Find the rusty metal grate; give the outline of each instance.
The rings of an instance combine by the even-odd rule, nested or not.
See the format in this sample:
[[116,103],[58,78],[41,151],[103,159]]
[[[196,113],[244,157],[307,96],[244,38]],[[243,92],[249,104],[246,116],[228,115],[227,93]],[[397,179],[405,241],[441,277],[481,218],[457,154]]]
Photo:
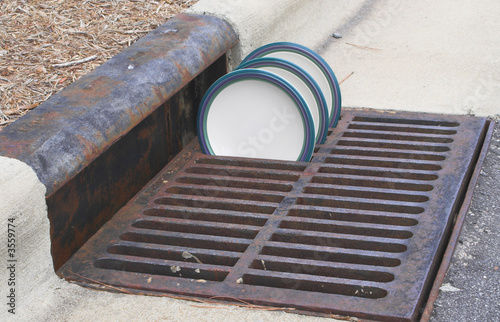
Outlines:
[[331,131],[325,144],[317,146],[312,162],[289,162],[207,156],[198,152],[196,142],[192,143],[69,260],[58,272],[63,278],[92,286],[92,281],[125,288],[137,293],[156,294],[164,293],[227,300],[237,299],[259,304],[291,308],[315,314],[335,314],[385,320],[416,320],[431,286],[456,214],[462,205],[461,201],[488,126],[488,120],[480,118],[345,109],[338,127]]

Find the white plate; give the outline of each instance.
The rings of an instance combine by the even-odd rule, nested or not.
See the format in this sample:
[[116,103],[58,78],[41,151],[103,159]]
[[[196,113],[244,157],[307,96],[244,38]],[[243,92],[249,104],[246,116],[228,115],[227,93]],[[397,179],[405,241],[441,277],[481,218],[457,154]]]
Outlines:
[[203,153],[215,155],[298,161],[309,161],[313,152],[315,140],[314,126],[311,114],[304,100],[298,91],[283,78],[267,71],[254,69],[242,69],[230,73],[222,77],[211,86],[205,95],[201,103],[198,114],[198,136]]
[[299,66],[309,73],[315,80],[321,89],[327,103],[329,118],[329,127],[335,127],[340,116],[341,104],[341,95],[338,82],[333,72],[330,67],[323,58],[307,47],[295,43],[285,42],[276,42],[260,47],[248,55],[243,61],[243,63],[256,58],[265,57],[273,57],[287,60]]
[[290,84],[296,88],[303,97],[307,104],[311,112],[315,127],[316,143],[324,143],[327,134],[329,118],[326,102],[321,90],[316,82],[306,71],[295,64],[286,60],[274,58],[264,57],[250,60],[239,65],[237,69],[250,68],[265,70],[273,73],[286,79]]

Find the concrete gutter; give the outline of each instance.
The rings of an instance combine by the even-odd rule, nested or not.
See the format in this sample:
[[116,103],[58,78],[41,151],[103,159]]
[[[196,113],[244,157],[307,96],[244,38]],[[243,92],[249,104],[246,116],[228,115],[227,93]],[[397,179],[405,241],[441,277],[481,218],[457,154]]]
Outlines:
[[[36,291],[39,285],[52,278],[54,274],[50,252],[50,244],[49,223],[47,219],[47,207],[45,201],[46,188],[38,179],[34,171],[23,162],[10,158],[0,157],[0,216],[3,226],[0,234],[2,241],[0,249],[2,262],[1,278],[2,288],[2,316],[6,315],[7,309],[15,308],[15,306],[6,306],[5,303],[12,303],[13,295],[17,297],[23,293],[22,301],[27,303],[36,301]],[[7,247],[16,251],[7,253]]]
[[[110,160],[115,152],[112,148],[130,133],[139,137],[152,130],[156,133],[167,133],[158,124],[166,119],[166,113],[208,84],[226,65],[225,57],[218,59],[237,36],[240,41],[228,52],[228,70],[236,67],[247,54],[260,46],[273,41],[290,41],[303,44],[319,52],[330,64],[340,80],[352,75],[342,86],[344,106],[367,107],[461,114],[473,114],[494,117],[500,113],[496,104],[500,95],[493,71],[498,64],[500,48],[495,41],[498,19],[490,20],[500,5],[493,2],[479,4],[464,0],[424,1],[415,2],[364,0],[339,1],[325,0],[251,0],[201,0],[188,11],[192,14],[201,14],[224,30],[234,30],[227,44],[213,51],[210,58],[203,56],[204,51],[184,51],[182,57],[191,66],[194,55],[206,63],[195,67],[198,71],[212,62],[211,77],[201,75],[194,81],[197,71],[166,67],[168,56],[138,67],[131,60],[137,52],[124,51],[102,68],[116,68],[112,75],[118,78],[128,75],[140,84],[176,82],[173,87],[155,92],[154,87],[140,88],[124,85],[116,95],[128,98],[127,106],[121,105],[119,100],[109,101],[106,94],[99,95],[100,100],[86,94],[73,101],[67,95],[76,88],[69,88],[29,114],[0,132],[0,240],[0,262],[3,268],[7,262],[7,219],[14,219],[16,238],[16,315],[9,314],[7,304],[0,304],[0,321],[30,321],[128,321],[132,319],[144,321],[234,321],[236,316],[240,321],[318,321],[324,319],[270,311],[254,310],[232,306],[199,304],[179,299],[139,296],[90,290],[62,281],[54,272],[54,238],[61,230],[49,222],[49,212],[62,203],[71,205],[76,203],[71,197],[83,178],[108,172],[85,172],[91,163],[107,152]],[[449,292],[460,301],[438,299],[438,304],[452,306],[455,318],[465,317],[458,308],[468,298],[455,296],[469,293],[479,281],[468,278],[476,273],[460,274],[462,263],[472,261],[468,252],[480,252],[479,245],[498,245],[498,235],[477,241],[472,222],[466,232],[464,244],[471,244],[471,248],[460,249],[453,261],[451,282],[463,282],[462,292]],[[475,215],[498,213],[491,204],[498,194],[497,171],[478,181],[488,187],[483,193],[490,198],[479,198],[472,206]],[[57,123],[51,117],[70,102],[77,105],[82,98],[86,101],[69,118],[59,114]],[[199,40],[209,46],[213,45],[210,37],[217,31],[198,25]],[[10,293],[6,288],[10,274],[8,269],[0,269],[1,296],[5,300]],[[478,295],[471,313],[487,318],[485,300]],[[102,77],[100,69],[75,84],[80,90]],[[166,35],[178,28],[166,25],[148,37]],[[445,321],[449,311],[437,309],[436,319]],[[459,52],[465,52],[474,64],[465,64]],[[97,101],[104,104],[87,111],[85,105]],[[69,185],[72,188],[53,199],[48,198]],[[88,199],[100,195],[113,196],[109,192],[98,190],[95,195],[87,195]],[[118,85],[102,81],[95,84],[97,88]],[[342,40],[331,38],[333,31],[343,34]],[[498,281],[498,269],[487,274]],[[56,163],[44,164],[43,157],[49,157]],[[178,117],[179,127],[190,117]],[[486,255],[486,265],[498,265]],[[156,67],[166,71],[160,80]],[[498,156],[498,133],[496,133],[496,150],[491,152]],[[101,164],[102,169],[114,169],[106,162]],[[28,132],[31,141],[20,143]],[[487,18],[488,29],[484,30],[481,23]],[[494,168],[496,163],[486,161],[486,167]],[[84,214],[89,210],[84,204],[79,211]],[[468,285],[461,280],[474,280],[476,284]],[[105,198],[96,202],[106,208]],[[190,76],[179,81],[178,73]],[[183,140],[188,140],[194,133],[187,133]],[[174,147],[172,151],[182,148],[182,142]],[[147,98],[152,92],[156,95],[152,101]],[[487,222],[500,222],[489,216]],[[441,24],[441,17],[448,17],[445,24]],[[118,191],[128,185],[116,185]],[[148,121],[159,126],[147,127]],[[137,140],[132,147],[142,146]],[[494,299],[489,306],[499,305]],[[196,106],[196,98],[188,103]],[[149,169],[151,177],[156,166]],[[103,218],[113,213],[113,207]],[[150,72],[141,73],[146,66]],[[216,22],[211,16],[223,19]],[[149,150],[156,150],[152,142]],[[91,116],[81,123],[86,114]],[[68,213],[64,207],[59,213]],[[490,252],[499,253],[495,247]]]

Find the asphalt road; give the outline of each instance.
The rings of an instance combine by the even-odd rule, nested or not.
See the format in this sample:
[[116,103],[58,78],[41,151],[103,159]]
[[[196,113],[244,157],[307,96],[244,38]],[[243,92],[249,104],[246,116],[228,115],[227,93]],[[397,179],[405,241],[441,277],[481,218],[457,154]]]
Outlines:
[[434,308],[431,321],[500,321],[500,193],[499,189],[500,171],[500,128],[496,127],[495,132],[475,190],[471,206],[467,214],[452,261]]

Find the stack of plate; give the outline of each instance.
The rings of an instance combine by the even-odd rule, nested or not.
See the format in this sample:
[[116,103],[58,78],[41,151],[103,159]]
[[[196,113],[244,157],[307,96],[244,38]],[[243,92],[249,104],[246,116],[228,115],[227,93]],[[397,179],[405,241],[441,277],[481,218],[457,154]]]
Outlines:
[[307,161],[311,159],[315,143],[324,143],[329,127],[335,127],[340,116],[341,104],[341,96],[337,79],[329,66],[318,54],[304,46],[287,42],[279,42],[266,45],[257,49],[247,56],[236,70],[222,77],[211,86],[202,100],[198,114],[198,135],[202,151],[207,154],[216,155],[298,161]]

